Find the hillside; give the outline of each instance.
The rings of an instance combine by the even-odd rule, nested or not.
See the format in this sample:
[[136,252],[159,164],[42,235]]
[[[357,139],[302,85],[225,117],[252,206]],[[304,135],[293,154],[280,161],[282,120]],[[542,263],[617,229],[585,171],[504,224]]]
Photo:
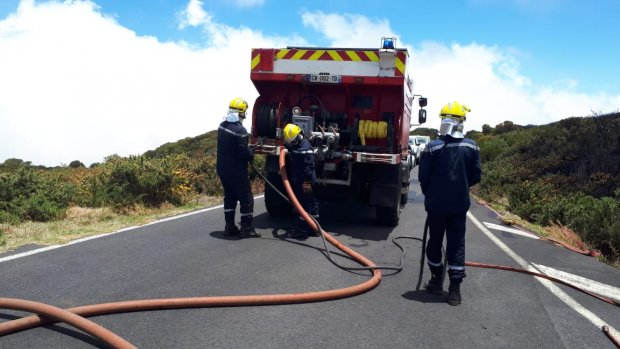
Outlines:
[[555,224],[565,226],[576,232],[587,244],[602,251],[607,256],[617,260],[620,256],[620,112],[593,117],[572,117],[548,125],[523,127],[506,121],[494,128],[486,126],[483,132],[471,132],[467,135],[479,143],[484,176],[478,188],[480,193],[487,201],[507,203],[510,211],[531,222],[545,226]]
[[216,156],[217,150],[217,130],[214,130],[195,137],[187,137],[175,142],[170,142],[162,145],[153,150],[146,151],[143,155],[150,158],[162,158],[171,155],[177,155],[184,154],[191,157]]
[[[577,117],[569,118],[547,125],[525,128],[514,124],[514,130],[503,133],[491,129],[487,134],[481,133],[470,135],[480,144],[482,160],[489,170],[489,180],[497,181],[501,184],[511,184],[527,181],[542,181],[565,195],[577,191],[599,198],[606,196],[613,196],[616,189],[620,187],[620,112],[596,117],[579,118]],[[501,169],[504,175],[497,173]]]
[[[539,126],[522,126],[506,121],[495,126],[484,125],[482,132],[470,131],[466,136],[477,141],[480,147],[483,172],[481,183],[474,188],[474,192],[488,202],[500,204],[520,218],[542,226],[561,225],[577,233],[589,246],[600,250],[609,262],[620,263],[620,112],[595,117],[569,118],[551,124]],[[19,159],[9,159],[0,165],[0,223],[13,224],[29,221],[51,221],[64,218],[69,207],[112,207],[118,210],[137,205],[157,207],[163,204],[181,205],[194,201],[198,195],[222,195],[222,188],[215,172],[217,137],[216,130],[204,134],[165,144],[140,156],[123,157],[109,156],[104,163],[87,168],[79,163],[67,167],[43,168]],[[436,137],[437,130],[429,128],[418,128],[411,133]],[[261,169],[265,159],[257,156],[256,166]],[[255,173],[251,172],[252,180],[258,179]],[[2,243],[2,232],[0,228],[0,246]]]

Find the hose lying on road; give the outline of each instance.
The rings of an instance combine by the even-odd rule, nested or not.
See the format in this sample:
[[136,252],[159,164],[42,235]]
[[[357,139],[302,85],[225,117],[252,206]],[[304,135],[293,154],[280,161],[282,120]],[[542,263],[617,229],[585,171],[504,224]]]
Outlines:
[[[465,261],[465,266],[481,268],[495,269],[516,272],[530,275],[547,279],[554,282],[567,286],[584,293],[609,304],[620,307],[620,303],[610,298],[601,296],[559,279],[542,273],[534,272],[528,270],[507,266],[474,262],[469,262]],[[422,279],[424,266],[426,242],[429,228],[429,221],[427,216],[424,228],[422,252],[420,264],[420,270],[418,278],[418,283],[416,289],[419,289]],[[607,326],[603,326],[602,330],[609,339],[620,349],[620,346],[618,341],[612,334]],[[447,264],[444,258],[444,267],[442,275],[442,280],[445,274]]]
[[[377,269],[374,263],[365,257],[344,245],[321,229],[320,233],[334,246],[351,257],[356,261],[372,270],[372,277],[363,283],[345,288],[305,293],[296,293],[264,295],[227,296],[155,299],[127,301],[89,305],[66,309],[72,313],[84,317],[109,314],[153,310],[211,307],[249,306],[287,304],[317,302],[344,298],[362,294],[376,287],[381,282],[381,271]],[[20,308],[19,309],[40,314],[0,323],[0,336],[46,324],[57,322],[60,317],[52,317],[40,307],[34,306],[28,309]],[[287,177],[284,163],[286,151],[280,153],[280,170],[286,190],[292,200],[295,207],[308,223],[316,229],[320,229],[303,209],[295,197]],[[113,340],[108,334],[98,334],[96,336],[107,343]]]
[[100,339],[113,348],[133,349],[137,348],[119,336],[105,328],[93,322],[66,310],[42,303],[25,300],[9,298],[0,298],[0,308],[27,311],[37,313],[46,317],[52,319],[66,323],[84,331]]
[[[41,303],[0,297],[0,308],[28,311],[40,314],[0,323],[0,336],[46,324],[62,321],[81,329],[115,348],[135,348],[130,343],[104,328],[83,318],[93,316],[120,313],[154,310],[191,308],[270,305],[318,302],[346,298],[364,293],[376,287],[381,281],[381,269],[403,270],[404,249],[394,240],[400,238],[420,239],[414,237],[402,236],[391,239],[403,252],[400,266],[377,266],[373,262],[344,245],[323,230],[316,220],[304,210],[293,193],[286,173],[285,164],[286,149],[280,153],[279,163],[280,173],[286,190],[294,207],[310,226],[323,238],[326,253],[330,262],[343,269],[350,270],[372,270],[372,278],[360,284],[340,289],[303,293],[264,295],[225,296],[152,299],[117,302],[89,305],[64,310]],[[512,267],[471,262],[465,262],[466,266],[514,271],[548,279],[568,286],[611,304],[619,306],[618,302],[592,293],[558,279],[546,275]],[[325,240],[364,266],[359,268],[342,266],[333,261]],[[428,221],[424,228],[423,247],[418,284],[418,289],[422,279],[424,264],[424,252],[428,225]],[[605,325],[602,330],[616,346],[620,347]]]
[[[422,240],[420,238],[408,236],[401,236],[393,237],[392,242],[401,250],[401,255],[399,265],[396,266],[392,265],[375,265],[371,267],[354,267],[344,266],[336,262],[331,256],[331,252],[327,244],[326,236],[330,235],[320,233],[324,231],[318,221],[312,215],[307,215],[312,221],[314,225],[312,226],[315,232],[320,232],[319,235],[322,239],[324,247],[324,252],[327,259],[337,267],[347,271],[366,270],[373,270],[377,269],[384,270],[393,270],[394,273],[388,275],[393,275],[400,272],[404,269],[404,260],[406,252],[405,249],[395,240],[402,239]],[[254,170],[265,182],[265,184],[270,186],[282,199],[295,207],[295,206],[288,197],[279,191],[277,187],[272,184],[252,163]],[[283,172],[280,176],[288,178],[286,172]],[[296,197],[292,194],[293,199],[297,201]]]

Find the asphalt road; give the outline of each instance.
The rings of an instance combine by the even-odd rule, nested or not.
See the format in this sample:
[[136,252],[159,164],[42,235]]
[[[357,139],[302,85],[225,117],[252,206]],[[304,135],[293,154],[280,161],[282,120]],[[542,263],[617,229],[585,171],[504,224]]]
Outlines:
[[[462,288],[463,304],[453,308],[441,297],[416,290],[421,254],[421,241],[412,239],[399,239],[406,251],[404,269],[398,273],[386,271],[378,287],[362,295],[328,302],[289,305],[166,310],[98,316],[90,319],[116,333],[140,348],[537,348],[615,348],[599,327],[601,321],[615,330],[620,328],[620,312],[618,308],[564,286],[546,286],[532,276],[504,271],[469,267]],[[18,258],[24,250],[39,248],[34,246],[0,256],[0,296],[33,300],[65,308],[83,305],[137,299],[257,294],[298,293],[348,287],[368,280],[370,273],[345,271],[332,265],[321,252],[323,245],[319,237],[302,240],[289,239],[288,234],[297,219],[271,217],[266,213],[263,198],[255,199],[255,223],[263,238],[240,240],[223,236],[223,211],[219,207]],[[544,241],[484,227],[485,223],[500,224],[493,212],[480,204],[472,204],[467,225],[466,260],[519,267],[521,263],[540,265],[603,283],[619,298],[620,272],[592,258],[578,254]],[[392,229],[375,225],[374,210],[361,205],[345,203],[321,205],[322,226],[339,240],[379,265],[398,265],[401,252],[392,242],[394,236],[422,237],[425,214],[418,181],[413,178],[407,205],[402,208],[400,225]],[[0,348],[104,348],[101,342],[64,324],[56,324],[15,333],[0,338]],[[0,322],[8,321],[27,314],[18,311],[0,310]],[[344,265],[359,266],[335,250],[334,258]],[[430,274],[425,268],[424,282]],[[417,167],[411,176],[417,178]]]

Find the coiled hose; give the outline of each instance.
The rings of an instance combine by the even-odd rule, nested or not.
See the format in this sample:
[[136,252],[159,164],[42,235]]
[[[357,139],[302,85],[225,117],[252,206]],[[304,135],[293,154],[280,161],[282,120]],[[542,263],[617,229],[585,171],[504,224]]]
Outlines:
[[359,120],[358,135],[360,139],[362,145],[366,145],[366,139],[384,139],[387,137],[387,133],[388,123],[385,121]]

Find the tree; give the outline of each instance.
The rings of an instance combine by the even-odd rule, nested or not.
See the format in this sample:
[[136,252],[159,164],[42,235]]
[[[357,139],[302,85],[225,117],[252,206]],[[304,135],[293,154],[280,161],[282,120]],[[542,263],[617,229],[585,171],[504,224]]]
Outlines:
[[495,130],[495,134],[502,134],[510,132],[515,130],[521,128],[521,126],[515,124],[511,121],[504,121],[504,122],[497,125],[496,124]]
[[7,169],[8,170],[16,170],[24,166],[29,167],[27,166],[31,166],[31,162],[29,161],[24,161],[21,159],[14,158],[10,158],[6,160],[5,161],[1,166]]
[[436,129],[419,127],[410,132],[410,135],[416,135],[429,136],[431,140],[436,139],[438,134],[438,130]]
[[489,125],[488,124],[484,124],[482,127],[482,133],[485,135],[490,135],[494,133],[494,129]]
[[73,160],[69,165],[70,168],[82,168],[86,166],[82,163],[82,162],[78,160]]

